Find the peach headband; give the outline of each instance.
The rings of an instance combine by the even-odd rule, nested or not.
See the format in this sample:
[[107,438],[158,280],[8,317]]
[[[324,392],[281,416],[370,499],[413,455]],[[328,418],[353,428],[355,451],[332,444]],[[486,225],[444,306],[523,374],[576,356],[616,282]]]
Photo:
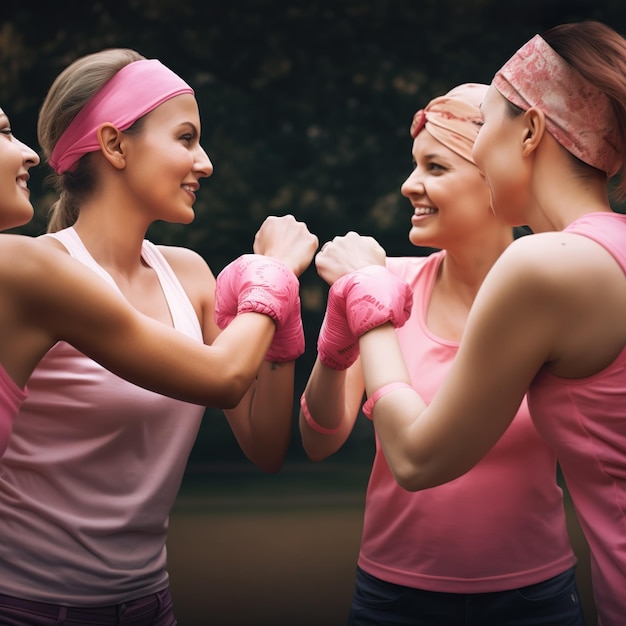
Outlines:
[[602,92],[588,82],[548,45],[541,36],[536,35],[513,55],[495,75],[493,84],[507,100],[524,110],[535,106],[545,113],[547,130],[564,148],[584,162],[607,173],[609,177],[615,175],[623,164],[617,148],[619,144],[615,130],[616,122],[609,100]]
[[455,88],[443,96],[435,98],[424,108],[416,112],[409,132],[414,139],[424,127],[438,141],[465,159],[473,163],[472,148],[479,131],[482,118],[479,106],[489,86],[475,83],[468,83]]
[[59,175],[71,169],[84,154],[99,150],[97,131],[103,123],[111,123],[122,131],[127,129],[138,119],[172,97],[186,93],[194,94],[193,89],[177,75],[158,61],[153,59],[136,61],[125,66],[119,71],[89,100],[72,121],[56,143],[49,160],[50,165]]

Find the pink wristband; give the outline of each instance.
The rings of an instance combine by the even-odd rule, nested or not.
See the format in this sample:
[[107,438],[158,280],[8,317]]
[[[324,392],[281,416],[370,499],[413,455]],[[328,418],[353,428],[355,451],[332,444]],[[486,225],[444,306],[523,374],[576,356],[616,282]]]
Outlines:
[[305,392],[301,396],[300,403],[301,407],[306,423],[310,426],[312,430],[325,435],[331,435],[335,434],[340,431],[340,426],[331,429],[323,427],[314,421],[309,411],[308,406],[306,401]]
[[367,399],[362,408],[362,410],[366,417],[371,420],[373,409],[375,404],[381,397],[398,389],[405,388],[412,389],[411,385],[404,382],[393,382],[383,386],[378,389]]

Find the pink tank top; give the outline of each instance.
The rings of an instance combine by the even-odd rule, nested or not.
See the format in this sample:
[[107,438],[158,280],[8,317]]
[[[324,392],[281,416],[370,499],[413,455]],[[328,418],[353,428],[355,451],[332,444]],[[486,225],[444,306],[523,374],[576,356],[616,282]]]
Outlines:
[[[556,482],[556,456],[541,440],[535,430],[524,402],[509,429],[487,456],[465,475],[447,484],[414,493],[401,489],[394,480],[377,440],[375,457],[367,491],[363,533],[358,565],[380,579],[410,587],[446,593],[482,593],[511,589],[539,582],[561,573],[575,564],[575,558],[568,539],[561,491]],[[444,379],[458,350],[458,343],[438,338],[426,327],[426,314],[436,275],[445,253],[437,252],[425,258],[392,258],[387,261],[391,270],[408,281],[414,289],[414,310],[407,323],[397,331],[413,385],[425,401],[429,402]]]
[[[611,364],[595,375],[580,379],[563,379],[543,370],[534,380],[528,394],[530,407],[538,431],[555,449],[582,528],[590,547],[592,575],[595,601],[602,626],[623,626],[626,622],[626,347]],[[609,251],[626,273],[626,216],[610,213],[591,213],[571,224],[564,232],[583,234]]]
[[[80,606],[99,606],[120,603],[161,590],[169,584],[166,566],[166,539],[169,512],[178,491],[189,454],[205,408],[161,396],[120,379],[66,343],[59,342],[48,352],[28,381],[29,395],[22,405],[6,452],[0,463],[0,593],[37,601]],[[201,327],[192,305],[172,270],[156,247],[145,240],[141,257],[158,275],[176,329],[202,342]],[[109,274],[96,264],[72,227],[56,234],[72,255],[116,286]]]
[[14,420],[22,403],[27,396],[27,389],[20,389],[9,376],[0,364],[0,457],[4,453],[11,435]]

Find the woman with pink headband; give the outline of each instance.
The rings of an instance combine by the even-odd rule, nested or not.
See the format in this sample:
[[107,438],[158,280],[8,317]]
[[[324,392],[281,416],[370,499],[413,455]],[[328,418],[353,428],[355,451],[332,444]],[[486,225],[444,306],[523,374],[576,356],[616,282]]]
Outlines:
[[[498,72],[481,106],[484,122],[472,153],[489,186],[494,212],[511,225],[528,224],[536,234],[516,240],[499,258],[481,286],[468,319],[458,354],[447,378],[428,403],[414,390],[393,325],[378,315],[379,325],[358,338],[367,398],[364,410],[372,416],[388,464],[397,481],[409,491],[426,489],[457,478],[475,466],[507,431],[527,391],[532,418],[540,435],[555,450],[590,550],[595,603],[602,626],[623,626],[626,619],[626,231],[626,217],[613,211],[609,201],[609,182],[622,170],[626,153],[626,41],[611,28],[593,21],[558,26],[530,40]],[[363,317],[364,303],[378,301],[378,310],[398,310],[388,289],[362,279],[363,267],[384,264],[384,252],[369,239],[350,234],[324,247],[315,262],[330,284],[347,328],[338,344],[351,345],[359,329],[352,321],[355,309]],[[622,176],[615,185],[622,196],[626,189],[626,182]],[[529,472],[534,460],[524,461]]]
[[[191,89],[168,68],[128,50],[109,50],[77,60],[56,79],[43,105],[39,122],[40,142],[58,173],[61,197],[52,220],[66,228],[39,238],[2,235],[0,326],[0,445],[9,444],[0,465],[0,622],[4,625],[98,624],[167,625],[176,624],[169,592],[165,545],[169,514],[206,405],[222,406],[243,451],[263,470],[274,473],[281,467],[290,438],[294,361],[304,349],[297,276],[308,266],[317,247],[317,238],[291,216],[267,219],[255,237],[254,254],[241,255],[215,278],[203,260],[193,251],[156,246],[144,240],[146,229],[155,219],[185,223],[193,220],[193,206],[200,179],[211,174],[212,165],[200,144],[199,110]],[[7,118],[2,115],[0,142],[4,174],[0,192],[0,227],[9,228],[26,222],[33,215],[27,191],[28,171],[40,158],[11,135]]]
[[[562,492],[556,481],[556,455],[536,434],[524,401],[506,435],[477,466],[457,481],[413,494],[396,484],[378,441],[366,496],[364,522],[349,624],[355,626],[386,624],[436,626],[498,624],[565,626],[584,623],[574,572],[575,557],[568,539]],[[474,296],[493,263],[513,240],[513,229],[492,214],[488,188],[472,158],[472,149],[482,121],[479,105],[489,87],[466,83],[435,99],[416,113],[411,127],[413,170],[401,187],[412,206],[409,240],[415,245],[440,249],[427,257],[386,258],[386,268],[373,266],[390,285],[401,289],[396,301],[406,305],[394,311],[395,331],[413,386],[428,403],[452,365]],[[300,427],[304,447],[312,460],[322,460],[343,446],[355,423],[365,389],[356,339],[347,351],[331,330],[344,315],[332,307],[338,302],[331,297],[318,341],[318,357],[301,400]],[[412,296],[404,298],[408,283]],[[372,315],[365,323],[374,324]]]

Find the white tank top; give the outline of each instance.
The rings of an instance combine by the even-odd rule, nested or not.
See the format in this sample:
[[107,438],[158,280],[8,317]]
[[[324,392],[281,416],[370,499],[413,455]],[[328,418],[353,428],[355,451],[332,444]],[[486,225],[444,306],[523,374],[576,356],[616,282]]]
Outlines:
[[[0,593],[38,601],[79,606],[98,606],[124,602],[161,590],[168,585],[165,547],[169,512],[173,503],[205,408],[165,397],[129,383],[112,374],[65,342],[59,342],[47,353],[28,382],[29,393],[17,417],[7,451],[0,462]],[[202,332],[193,306],[166,260],[154,245],[144,240],[141,257],[158,275],[176,329],[202,342]],[[115,285],[110,275],[95,262],[72,227],[52,235],[63,243],[71,255]]]

